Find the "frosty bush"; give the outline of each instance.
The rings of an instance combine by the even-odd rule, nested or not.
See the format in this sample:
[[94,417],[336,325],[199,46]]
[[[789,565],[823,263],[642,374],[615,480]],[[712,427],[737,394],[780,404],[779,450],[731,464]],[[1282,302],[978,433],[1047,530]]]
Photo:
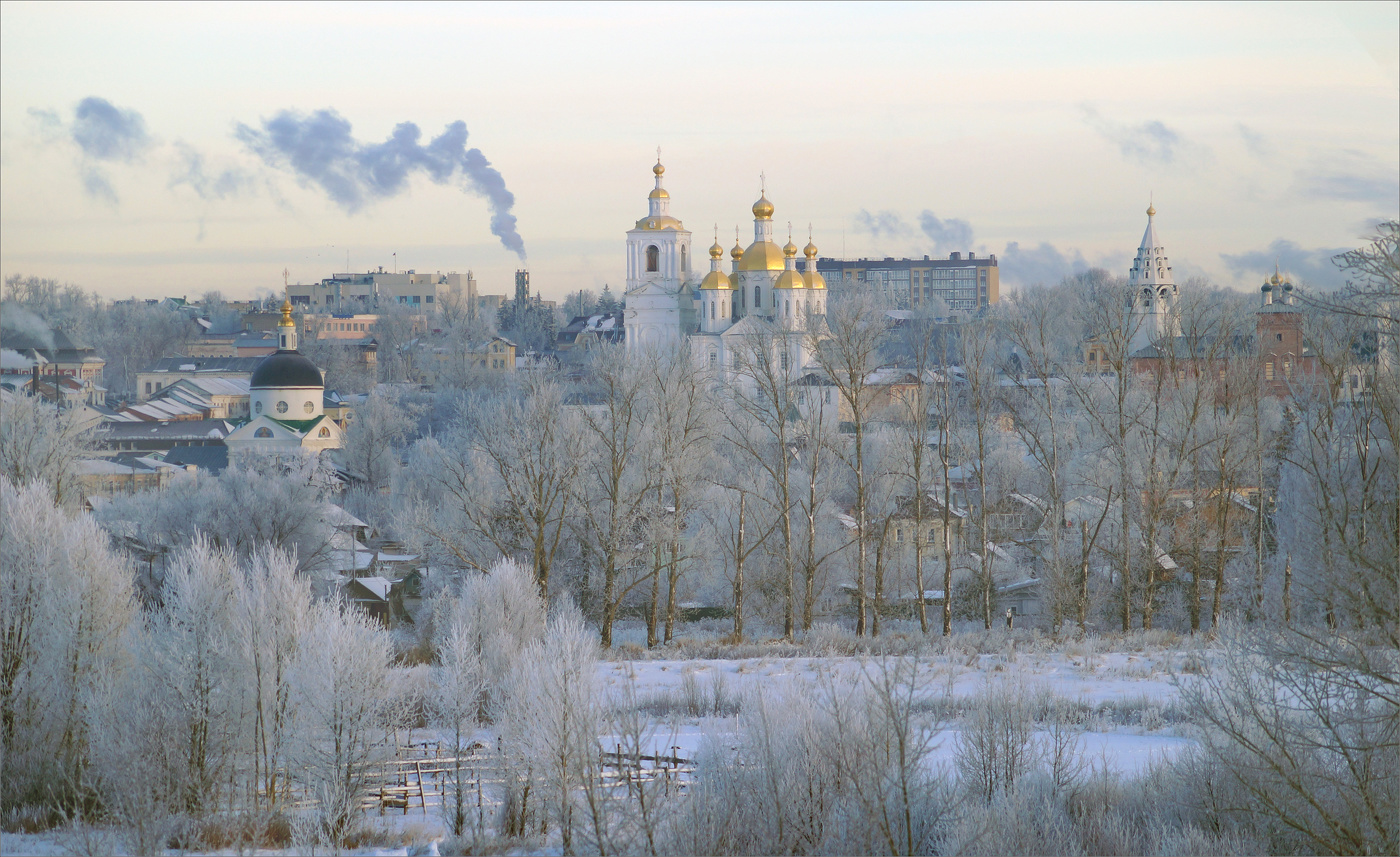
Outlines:
[[445,646],[449,647],[457,669],[462,669],[469,659],[475,659],[480,678],[479,697],[479,715],[483,720],[498,709],[510,679],[518,671],[526,647],[543,636],[546,622],[546,607],[529,571],[513,560],[501,559],[486,574],[466,576],[460,586],[441,595],[435,608],[434,626],[439,636],[436,647],[441,658]]
[[121,668],[124,660],[123,634],[132,626],[136,609],[130,571],[124,559],[110,550],[106,537],[87,514],[71,515],[57,506],[50,488],[39,482],[20,487],[0,475],[0,741],[3,745],[3,772],[0,776],[0,805],[6,813],[25,804],[38,804],[67,813],[74,810],[89,763],[88,746],[91,710],[99,677]]
[[986,685],[976,698],[956,742],[956,764],[960,779],[976,794],[989,801],[999,792],[1011,789],[1022,776],[1037,763],[1036,748],[1033,742],[1034,726],[1032,701],[1026,689],[1020,684]]

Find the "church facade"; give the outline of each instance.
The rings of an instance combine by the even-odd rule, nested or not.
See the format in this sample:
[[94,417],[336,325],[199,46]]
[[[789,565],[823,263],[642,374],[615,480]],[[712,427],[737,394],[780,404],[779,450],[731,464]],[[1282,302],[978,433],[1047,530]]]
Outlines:
[[282,317],[278,325],[278,350],[261,361],[253,372],[250,382],[250,420],[229,434],[223,441],[232,453],[245,450],[262,453],[318,452],[343,447],[344,432],[324,411],[324,380],[320,369],[297,350],[297,329],[291,316],[292,304],[288,301],[282,306]]
[[828,298],[825,279],[816,271],[817,247],[810,239],[804,251],[805,263],[800,271],[792,236],[782,248],[775,243],[773,232],[775,207],[763,191],[753,206],[753,242],[745,249],[738,240],[730,252],[729,271],[724,270],[724,251],[717,239],[709,249],[708,271],[701,277],[695,269],[690,232],[670,213],[670,195],[663,185],[665,168],[659,161],[653,168],[655,185],[648,198],[648,212],[627,234],[626,346],[631,351],[665,348],[687,349],[699,365],[719,371],[743,373],[760,343],[792,378],[810,361],[808,329],[823,322]]

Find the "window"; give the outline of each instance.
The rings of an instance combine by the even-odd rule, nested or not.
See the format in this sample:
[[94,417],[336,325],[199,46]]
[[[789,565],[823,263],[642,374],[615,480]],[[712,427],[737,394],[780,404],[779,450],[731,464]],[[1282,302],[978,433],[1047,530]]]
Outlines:
[[754,289],[755,295],[755,305],[756,309],[761,308],[761,287],[756,285]]
[[646,249],[646,272],[657,272],[659,269],[659,248],[655,245],[649,245]]
[[305,414],[309,415],[313,414],[314,410],[314,404],[310,401],[306,401],[303,405],[303,410]]
[[427,295],[425,298],[425,302],[430,304],[434,302],[434,295]]
[[781,366],[784,371],[788,370],[789,366],[789,357],[788,352],[784,351],[781,356]]
[[1265,379],[1269,381],[1274,380],[1275,368],[1274,363],[1271,361],[1266,362],[1264,367],[1265,371]]
[[681,269],[683,272],[688,271],[687,250],[684,244],[681,248]]
[[829,387],[825,391],[824,402],[828,405],[832,403],[832,391]]
[[784,300],[784,314],[790,316],[791,314],[791,300]]
[[716,307],[715,303],[711,302],[710,309],[710,317],[713,321],[716,317]]
[[254,404],[254,412],[260,415],[263,411],[263,404],[260,400]]
[[318,437],[323,438],[329,438],[331,434],[328,428],[324,426],[320,428],[318,433]]
[[1276,341],[1282,341],[1283,337],[1282,333],[1276,333]]
[[279,401],[276,406],[277,413],[282,414],[286,414],[289,409],[288,403],[284,401]]
[[145,393],[149,396],[152,392],[152,383],[148,381],[145,384]]
[[254,437],[257,438],[271,438],[273,435],[270,429],[266,427],[262,427],[256,431]]
[[902,543],[904,540],[904,536],[902,528],[895,528],[895,539],[896,543]]
[[717,359],[718,357],[717,352],[712,350],[709,355],[709,364],[712,369],[717,367]]

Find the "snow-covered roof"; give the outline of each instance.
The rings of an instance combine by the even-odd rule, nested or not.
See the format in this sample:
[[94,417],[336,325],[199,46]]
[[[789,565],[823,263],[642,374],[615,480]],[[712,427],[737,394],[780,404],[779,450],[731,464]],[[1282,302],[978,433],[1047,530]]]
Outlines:
[[354,578],[351,582],[359,584],[380,600],[387,600],[392,583],[387,578],[376,576]]

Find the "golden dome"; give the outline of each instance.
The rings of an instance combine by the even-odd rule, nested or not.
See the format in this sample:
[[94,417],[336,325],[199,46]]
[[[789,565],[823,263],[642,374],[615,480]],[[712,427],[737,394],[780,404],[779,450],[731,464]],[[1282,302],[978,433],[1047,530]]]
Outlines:
[[798,251],[797,247],[789,237],[789,241],[782,247],[785,257],[794,257]]
[[774,289],[801,289],[806,288],[806,283],[801,273],[795,270],[785,270],[774,285]]
[[743,257],[744,251],[736,237],[736,245],[731,249],[730,254],[732,259],[737,262]]
[[809,242],[805,247],[803,252],[806,258],[811,259],[818,255],[818,248],[809,238]]
[[711,271],[705,277],[699,287],[702,290],[732,290],[733,286],[728,276],[722,272],[718,271]]
[[656,165],[653,168],[653,172],[656,176],[660,176],[664,174],[665,170],[664,166],[658,161]]
[[663,215],[654,217],[644,217],[636,222],[635,229],[649,231],[660,231],[669,229],[678,231],[683,230],[683,225],[679,220],[668,215]]
[[772,203],[766,199],[766,195],[761,195],[760,199],[753,204],[752,211],[756,219],[770,219],[774,211],[774,207]]
[[780,271],[785,269],[786,265],[780,248],[772,242],[756,241],[745,250],[739,264],[739,271]]
[[827,285],[823,275],[814,271],[803,274],[807,289],[826,289]]
[[669,199],[669,193],[663,188],[655,188],[649,195],[649,199]]
[[724,250],[717,241],[709,248],[709,254],[712,259],[718,260],[722,258]]
[[1149,217],[1155,216],[1155,207],[1150,204],[1146,212]]
[[284,303],[281,308],[282,317],[279,323],[280,327],[293,327],[294,323],[291,316],[292,308],[289,298],[284,300]]

